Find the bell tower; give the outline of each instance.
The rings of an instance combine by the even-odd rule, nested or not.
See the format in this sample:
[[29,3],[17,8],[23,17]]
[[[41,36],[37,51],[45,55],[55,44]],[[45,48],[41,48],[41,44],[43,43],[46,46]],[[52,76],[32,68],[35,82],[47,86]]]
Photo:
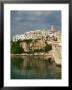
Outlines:
[[51,25],[51,31],[54,31],[54,27],[55,26]]

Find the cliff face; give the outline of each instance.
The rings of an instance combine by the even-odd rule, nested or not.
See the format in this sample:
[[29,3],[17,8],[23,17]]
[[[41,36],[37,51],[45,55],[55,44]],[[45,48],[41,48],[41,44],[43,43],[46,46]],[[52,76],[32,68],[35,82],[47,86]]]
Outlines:
[[[57,32],[53,33],[49,36],[43,37],[43,36],[40,38],[30,40],[32,41],[28,40],[26,41],[28,42],[21,42],[20,45],[20,47],[21,45],[25,52],[26,51],[37,49],[41,49],[45,46],[45,42],[52,45],[52,49],[51,54],[53,60],[54,58],[55,63],[59,65],[61,65],[61,58],[62,60],[61,55],[61,32]],[[48,52],[48,54],[49,54],[49,53]]]
[[[54,60],[56,64],[61,65],[61,45],[58,43],[50,42],[46,42],[52,45],[52,50],[48,53],[50,54],[52,54],[51,55]],[[32,41],[32,42],[28,44],[25,42],[20,43],[20,44],[25,51],[29,51],[29,47],[31,50],[38,49],[40,49],[44,47],[45,46],[45,42],[41,40],[36,40],[38,41]],[[51,52],[52,53],[50,53],[50,52]]]
[[57,65],[61,65],[61,46],[59,45],[54,45],[53,48],[53,55],[55,62]]
[[44,41],[40,39],[41,40],[33,40],[29,43],[27,44],[26,42],[22,42],[21,41],[20,46],[22,46],[22,47],[25,51],[29,51],[30,48],[31,50],[38,49],[42,49],[45,45]]

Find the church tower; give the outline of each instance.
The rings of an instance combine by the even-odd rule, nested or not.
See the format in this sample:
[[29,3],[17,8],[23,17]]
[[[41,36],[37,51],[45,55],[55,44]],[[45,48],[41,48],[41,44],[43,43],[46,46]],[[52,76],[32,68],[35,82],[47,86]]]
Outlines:
[[54,27],[55,26],[51,25],[51,31],[54,31]]
[[52,33],[56,32],[53,25],[51,25],[51,32],[54,32]]

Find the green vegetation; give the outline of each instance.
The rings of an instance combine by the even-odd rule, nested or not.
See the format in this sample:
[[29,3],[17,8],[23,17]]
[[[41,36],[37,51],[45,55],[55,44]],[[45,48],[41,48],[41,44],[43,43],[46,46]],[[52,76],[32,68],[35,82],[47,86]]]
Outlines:
[[[18,40],[17,42],[12,42],[11,40],[11,53],[14,54],[29,53],[40,52],[47,52],[51,50],[52,50],[52,45],[51,45],[46,42],[44,43],[46,44],[44,48],[40,49],[33,49],[33,51],[30,47],[30,44],[32,40],[28,40],[22,41]],[[24,50],[20,45],[21,42],[26,42],[27,43],[27,47],[29,50],[28,51],[24,51]]]
[[51,44],[47,44],[47,42],[45,48],[44,46],[44,51],[47,52],[51,50],[52,50],[52,45]]
[[23,48],[21,47],[20,47],[19,43],[20,45],[20,41],[16,41],[18,42],[11,42],[11,53],[14,54],[20,54],[24,52]]

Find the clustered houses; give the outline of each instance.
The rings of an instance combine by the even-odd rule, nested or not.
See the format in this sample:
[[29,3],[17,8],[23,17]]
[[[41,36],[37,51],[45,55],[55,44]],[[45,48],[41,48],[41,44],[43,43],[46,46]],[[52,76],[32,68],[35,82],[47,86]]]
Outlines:
[[13,41],[23,40],[32,39],[45,39],[43,38],[47,39],[47,38],[52,40],[52,39],[56,40],[58,38],[59,39],[58,33],[59,34],[61,33],[56,31],[52,28],[54,27],[52,25],[50,31],[49,29],[47,30],[43,29],[45,30],[36,30],[28,32],[22,34],[18,34],[13,37]]
[[[61,42],[61,32],[60,31],[55,31],[52,25],[50,30],[35,30],[35,31],[30,31],[30,32],[27,32],[23,34],[17,34],[16,36],[13,37],[13,41],[15,42],[15,41],[21,40],[22,42],[20,43],[20,45],[24,49],[24,51],[35,50],[35,49],[42,49],[43,47],[45,47],[46,44],[45,44],[45,42],[49,43],[50,44],[50,43],[52,44],[53,43],[55,42],[55,43],[60,43]],[[53,42],[53,41],[55,41]]]
[[57,64],[61,64],[61,31],[55,31],[53,27],[52,25],[50,30],[38,30],[27,32],[26,33],[17,35],[13,37],[13,40],[14,42],[20,40],[23,42],[20,42],[20,46],[24,49],[25,52],[34,51],[32,50],[37,50],[38,49],[39,50],[44,48],[46,44],[47,43],[52,45],[52,51],[51,49],[52,55],[52,56]]

